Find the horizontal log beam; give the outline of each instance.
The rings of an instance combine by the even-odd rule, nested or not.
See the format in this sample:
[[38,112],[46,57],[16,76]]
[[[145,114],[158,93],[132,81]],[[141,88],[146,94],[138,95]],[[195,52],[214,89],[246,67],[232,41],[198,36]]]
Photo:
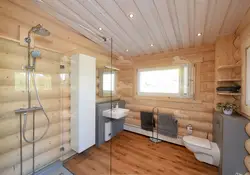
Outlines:
[[[138,127],[142,127],[141,126],[140,120],[133,119],[127,118],[125,120],[125,124],[133,125]],[[196,129],[193,129],[193,131],[192,135],[195,136],[203,138],[207,138],[208,137],[208,133],[203,131],[200,131]],[[178,128],[178,134],[179,136],[183,136],[188,135],[186,128],[184,128],[180,126]]]
[[[70,98],[57,98],[53,99],[41,99],[41,102],[46,112],[60,110],[69,109],[70,107]],[[15,110],[21,108],[27,108],[28,104],[27,103],[27,99],[26,101],[10,102],[8,102],[0,103],[0,119],[3,118],[7,118],[13,116]],[[39,106],[39,104],[37,100],[32,100],[31,102],[32,106]]]
[[[0,51],[0,58],[1,56],[0,63],[0,68],[3,69],[9,69],[23,71],[23,68],[27,65],[27,61],[25,56],[20,56],[15,54],[9,53],[4,53]],[[45,59],[37,59],[37,63],[36,64],[40,66],[36,66],[36,70],[37,72],[48,73],[59,74],[63,72],[70,72],[70,64],[66,63],[63,63],[64,67],[64,69],[61,69],[60,66],[62,64],[61,62]]]
[[[20,146],[20,137],[19,132],[18,134],[14,134],[0,139],[0,143],[7,143],[5,144],[0,144],[0,154],[2,154],[18,149]],[[69,120],[65,120],[62,122],[50,125],[49,129],[47,133],[44,137],[44,139],[46,138],[60,134],[61,132],[65,132],[70,130],[70,122]],[[46,128],[46,126],[42,126],[44,127],[37,128],[35,132],[35,134],[36,138],[41,136],[44,132]],[[32,130],[27,130],[26,133],[26,137],[29,139],[31,139],[33,134]],[[23,146],[28,145],[28,143],[23,140]]]
[[139,99],[137,100],[133,98],[126,98],[122,97],[122,99],[126,101],[127,105],[134,106],[147,106],[152,108],[154,107],[163,108],[176,109],[188,111],[203,112],[213,113],[213,104],[211,103],[201,103],[183,102],[173,102],[169,101],[159,100],[141,99],[143,100]]
[[245,148],[250,155],[250,139],[247,139],[245,142]]
[[[25,57],[27,57],[27,47],[24,47],[20,46],[20,41],[16,42],[13,42],[13,41],[0,38],[0,52],[4,53],[8,53],[17,55]],[[40,52],[43,58],[44,59],[56,61],[60,62],[64,56],[60,53],[48,51],[43,49],[39,49]],[[67,56],[67,60],[64,61],[66,61],[70,58],[68,57]]]
[[[0,69],[0,85],[5,86],[15,86],[16,82],[16,76],[20,73],[24,73],[24,70],[20,71],[8,69]],[[46,73],[42,73],[45,75],[49,75],[51,78],[51,82],[52,86],[69,86],[70,80],[69,82],[70,76],[69,78],[69,73],[63,73],[64,76],[65,74],[65,79],[63,82],[60,75],[60,73],[58,74]],[[37,74],[40,74],[41,72],[36,71]]]
[[[96,96],[96,103],[106,102],[110,102],[111,101],[111,97],[102,97]],[[119,99],[119,97],[114,96],[113,98],[112,96],[112,101],[120,100]]]
[[246,168],[247,166],[248,171],[250,171],[250,155],[249,155],[245,157],[244,161]]
[[[0,103],[3,102],[19,101],[23,101],[27,99],[27,96],[28,94],[26,90],[19,89],[19,87],[17,86],[0,86]],[[57,86],[52,86],[51,89],[44,89],[44,87],[40,87],[38,86],[39,93],[39,97],[42,99],[64,98],[70,97],[70,88],[69,86],[63,87]],[[34,89],[32,89],[31,96],[32,100],[36,100],[36,95]]]
[[[36,156],[43,153],[48,151],[54,148],[61,146],[62,144],[69,143],[70,139],[70,134],[68,131],[58,135],[47,138],[40,141],[36,142],[35,147],[35,156]],[[1,173],[1,169],[8,168],[20,163],[20,150],[19,148],[13,151],[0,155],[0,160],[1,162],[0,167],[0,171]],[[30,144],[25,146],[24,145],[22,152],[22,160],[24,161],[32,158],[32,144]]]
[[[193,129],[206,132],[211,133],[212,133],[213,129],[213,127],[212,123],[204,122],[189,120],[183,119],[176,117],[176,118],[178,121],[178,126],[184,128],[185,128],[189,125],[192,125]],[[141,119],[136,117],[136,118],[132,116],[128,116],[127,118],[129,119],[138,120],[139,124],[140,123]],[[157,116],[153,117],[156,119],[157,122]]]
[[[184,110],[179,109],[163,108],[159,107],[159,113],[173,114],[176,117],[183,119],[197,121],[207,122],[212,123],[213,119],[213,115],[212,113],[204,112],[199,112]],[[129,114],[138,118],[140,118],[140,112],[143,111],[148,112],[152,112],[153,108],[152,106],[138,105],[128,104],[124,107],[131,110]]]
[[[64,152],[61,152],[60,149],[61,146],[55,148],[43,153],[36,156],[35,157],[35,168],[36,170],[41,168],[59,159],[63,154],[67,154],[71,150],[70,143],[69,145],[68,143],[63,145],[64,147]],[[14,169],[13,167],[4,169],[1,173],[3,175],[20,175],[20,164],[16,164]],[[32,172],[32,159],[27,159],[29,160],[23,161],[23,174],[28,174]]]
[[[19,118],[20,117],[12,115],[14,116],[4,119],[0,120],[0,139],[14,134],[19,133],[20,123]],[[63,111],[55,111],[47,112],[47,114],[50,120],[50,124],[53,124],[58,123],[62,120],[69,120],[70,116],[70,112],[69,110],[65,110]],[[43,112],[42,111],[38,111],[35,116],[35,127],[38,128],[39,128],[46,125],[47,124],[47,120]],[[32,115],[28,115],[27,124],[26,126],[27,130],[32,129],[33,125]]]
[[247,134],[250,136],[250,122],[246,125],[245,129]]

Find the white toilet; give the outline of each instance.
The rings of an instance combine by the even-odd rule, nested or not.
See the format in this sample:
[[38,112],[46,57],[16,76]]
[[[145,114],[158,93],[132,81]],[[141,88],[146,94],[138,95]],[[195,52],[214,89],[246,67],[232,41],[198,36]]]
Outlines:
[[184,136],[183,139],[184,144],[187,149],[194,153],[195,156],[197,160],[216,166],[219,166],[220,160],[220,151],[216,143],[212,142],[211,143],[208,139],[204,139],[192,136]]

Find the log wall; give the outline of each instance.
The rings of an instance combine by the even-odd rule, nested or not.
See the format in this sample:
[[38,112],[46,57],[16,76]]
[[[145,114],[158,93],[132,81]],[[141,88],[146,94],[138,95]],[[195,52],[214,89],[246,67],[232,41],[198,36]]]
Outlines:
[[[70,80],[69,76],[70,70],[70,56],[79,53],[89,55],[95,57],[97,61],[97,69],[106,65],[110,65],[110,53],[105,50],[97,44],[89,40],[49,15],[40,10],[33,1],[7,0],[3,0],[0,4],[0,19],[1,23],[0,28],[0,159],[1,163],[0,168],[0,174],[13,175],[20,175],[19,130],[19,118],[14,114],[14,110],[27,106],[27,94],[25,84],[25,72],[23,68],[27,63],[27,48],[24,39],[27,35],[28,30],[37,24],[41,24],[51,32],[51,35],[47,37],[39,37],[32,34],[32,47],[41,51],[41,58],[37,59],[37,65],[36,69],[38,80],[39,95],[51,122],[48,132],[43,139],[35,144],[35,168],[37,170],[59,159],[64,160],[76,153],[70,149]],[[32,170],[32,145],[28,144],[23,140],[23,174],[29,174]],[[37,137],[41,135],[45,130],[46,122],[44,115],[40,112],[36,113],[35,132]],[[27,130],[26,134],[29,139],[32,135],[32,123],[31,116],[28,116]],[[38,105],[33,89],[32,94],[32,105]],[[111,98],[101,98],[97,96],[97,102],[109,101]],[[60,64],[64,65],[65,69],[60,69]],[[63,74],[65,80],[62,80],[60,74]],[[63,145],[65,151],[59,151]]]
[[[49,163],[59,159],[61,156],[72,152],[69,146],[70,142],[70,91],[69,93],[70,83],[69,78],[70,68],[69,59],[62,54],[39,49],[41,52],[41,58],[37,58],[37,67],[36,72],[37,82],[37,86],[41,100],[50,120],[50,128],[44,138],[35,144],[35,160],[37,169],[41,168]],[[19,116],[15,115],[14,110],[21,108],[27,107],[27,95],[25,81],[25,72],[23,68],[27,61],[27,48],[19,45],[19,43],[0,38],[0,99],[0,158],[1,162],[0,169],[0,174],[20,174],[20,155]],[[32,144],[29,144],[23,140],[23,173],[26,174],[32,172]],[[40,137],[43,133],[46,127],[47,122],[44,115],[41,111],[36,113],[35,128],[35,136]],[[28,115],[27,130],[26,135],[30,140],[32,137],[32,129],[33,127],[31,115]],[[35,97],[34,89],[32,88],[32,105],[38,106],[38,103]],[[65,69],[60,69],[60,64],[64,65]],[[65,147],[64,151],[60,151],[60,147]],[[65,81],[61,77],[62,73],[65,77]],[[49,153],[53,153],[53,155],[46,157]]]
[[[117,89],[121,99],[126,100],[126,108],[131,110],[127,119],[126,120],[126,124],[140,126],[140,111],[146,111],[151,112],[154,106],[158,107],[160,113],[169,113],[174,115],[178,120],[179,136],[187,135],[186,127],[190,124],[193,126],[193,135],[203,138],[207,138],[212,140],[212,124],[213,114],[214,92],[214,87],[215,73],[214,66],[215,58],[213,45],[208,47],[204,47],[200,49],[188,49],[161,54],[143,56],[132,58],[132,64],[128,64],[124,65],[119,62],[115,65],[121,69],[118,73],[118,85]],[[195,99],[185,99],[161,97],[141,97],[136,94],[136,69],[141,68],[158,67],[171,65],[174,56],[179,56],[184,59],[194,63],[196,68],[195,79]]]
[[[250,48],[250,12],[249,10],[245,17],[242,21],[240,25],[237,30],[237,34],[239,35],[239,54],[241,57],[242,66],[241,69],[241,86],[242,84],[241,93],[242,93],[241,100],[241,113],[246,117],[249,119],[250,119],[250,107],[246,105],[246,101],[245,103],[246,97],[246,65],[246,50],[249,46]],[[244,161],[247,168],[249,172],[245,174],[250,174],[250,155],[249,155],[247,156],[246,156]],[[250,138],[245,142],[245,147],[248,153],[250,154]],[[246,126],[246,133],[250,136],[250,124],[249,122]]]
[[[62,54],[39,49],[41,52],[41,58],[37,59],[36,77],[42,75],[50,78],[45,80],[50,87],[44,87],[44,83],[39,86],[39,78],[37,82],[39,94],[41,101],[50,120],[50,127],[47,133],[43,139],[35,144],[35,156],[36,168],[39,169],[60,158],[67,158],[75,153],[69,148],[70,140],[70,79],[69,75],[70,71],[70,59]],[[19,117],[15,115],[14,110],[25,107],[27,107],[27,95],[25,83],[25,76],[21,76],[25,72],[23,68],[27,60],[27,48],[19,45],[19,43],[0,38],[0,122],[0,161],[2,162],[0,166],[0,174],[20,174],[20,141],[19,133],[20,129],[19,121]],[[32,145],[26,143],[23,139],[23,148],[24,174],[30,173],[32,169]],[[43,133],[46,127],[47,121],[43,113],[41,111],[36,113],[35,128],[36,137],[40,137]],[[32,137],[32,117],[28,115],[27,130],[26,134],[28,138]],[[32,105],[38,106],[34,90],[33,88],[32,93]],[[101,98],[97,95],[96,97],[97,102],[110,101],[110,97]],[[97,94],[98,94],[99,79],[97,76]],[[45,157],[52,153],[54,156],[49,159]],[[66,67],[63,69],[59,69],[62,63]],[[64,151],[60,152],[60,147],[65,147]],[[64,75],[65,79],[64,81],[60,75]],[[43,158],[44,160],[39,160]]]
[[[233,81],[236,79],[241,79],[241,67],[242,63],[241,62],[240,49],[239,36],[235,35],[225,35],[227,36],[222,36],[218,38],[217,39],[215,47],[215,58],[216,56],[215,65],[215,96],[214,105],[216,106],[217,103],[224,103],[228,102],[236,104],[238,107],[237,111],[240,111],[240,104],[241,100],[240,95],[234,96],[228,94],[224,95],[218,94],[216,91],[216,87],[223,86],[230,86],[236,84],[241,85],[241,81]],[[231,66],[238,65],[237,67],[234,67],[226,69],[219,69],[220,67],[225,66]],[[227,80],[228,81],[223,81],[223,80]]]

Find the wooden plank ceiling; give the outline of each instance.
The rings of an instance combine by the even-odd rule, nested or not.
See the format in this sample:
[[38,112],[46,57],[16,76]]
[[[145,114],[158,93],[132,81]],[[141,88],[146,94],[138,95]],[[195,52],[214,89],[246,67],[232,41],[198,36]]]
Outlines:
[[[91,40],[110,50],[110,38],[113,37],[113,47],[114,53],[118,56],[133,56],[156,53],[165,51],[199,46],[205,44],[214,44],[217,36],[229,34],[233,33],[246,13],[250,6],[250,0],[33,0],[41,8],[51,15],[62,21]],[[105,42],[96,35],[104,36],[109,39]],[[198,36],[199,32],[202,35]]]

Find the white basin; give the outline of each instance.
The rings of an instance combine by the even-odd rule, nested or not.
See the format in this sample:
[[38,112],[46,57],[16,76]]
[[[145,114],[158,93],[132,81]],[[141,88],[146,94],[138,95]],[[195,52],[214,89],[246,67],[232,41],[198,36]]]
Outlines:
[[116,108],[112,109],[113,110],[109,109],[102,112],[104,113],[102,113],[104,117],[106,117],[114,119],[119,119],[124,117],[128,115],[129,109],[117,108]]

